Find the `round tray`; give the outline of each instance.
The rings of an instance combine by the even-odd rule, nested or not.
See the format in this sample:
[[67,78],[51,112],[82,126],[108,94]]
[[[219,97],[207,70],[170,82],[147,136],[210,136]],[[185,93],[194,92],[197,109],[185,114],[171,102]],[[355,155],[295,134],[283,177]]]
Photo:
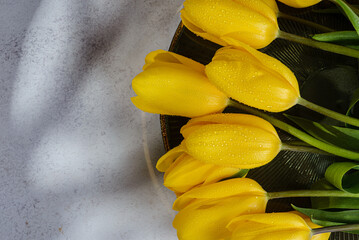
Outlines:
[[[291,69],[297,77],[302,97],[315,103],[339,112],[345,113],[349,104],[353,90],[359,87],[358,74],[358,63],[357,59],[334,54],[280,39],[277,39],[261,51],[279,60]],[[336,158],[316,154],[281,151],[273,161],[262,167],[251,170],[247,177],[254,179],[260,183],[266,191],[278,191],[310,188],[311,184],[323,177],[325,170]],[[207,65],[211,60],[215,52],[220,46],[196,36],[181,24],[180,24],[174,36],[169,50]],[[340,14],[325,14],[318,11],[331,5],[324,2],[313,7],[297,10],[278,3],[280,11],[319,23],[337,30],[347,30],[352,28],[349,22]],[[189,119],[184,117],[161,115],[160,119],[164,146],[168,150],[180,144],[183,139],[180,133],[180,129]],[[270,201],[267,207],[267,212],[278,211],[292,211],[291,204],[304,207],[310,206],[310,198],[289,198]],[[281,30],[303,36],[309,37],[313,34],[320,32],[315,29],[289,20],[279,18],[278,22]],[[303,116],[315,121],[337,124],[331,120],[298,106],[285,112],[292,115]],[[330,239],[346,239],[359,240],[359,235],[340,233],[333,233]],[[286,140],[295,139],[277,128],[280,138]],[[236,112],[235,109],[227,108],[224,112]],[[281,114],[273,114],[279,118],[286,120]]]

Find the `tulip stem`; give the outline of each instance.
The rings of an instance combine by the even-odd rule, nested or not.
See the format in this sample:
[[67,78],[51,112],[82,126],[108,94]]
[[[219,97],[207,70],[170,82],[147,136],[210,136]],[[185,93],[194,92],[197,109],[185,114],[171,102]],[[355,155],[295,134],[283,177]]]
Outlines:
[[298,104],[305,107],[322,114],[329,117],[337,120],[354,126],[359,127],[359,119],[358,119],[344,115],[320,106],[306,100],[300,97],[299,96],[298,103]]
[[337,146],[327,143],[315,138],[308,134],[280,120],[261,111],[248,106],[238,102],[231,100],[229,104],[233,107],[247,112],[262,118],[266,120],[276,127],[288,133],[309,144],[317,148],[329,153],[342,157],[350,159],[359,161],[359,152],[356,152],[341,148]]
[[289,198],[292,197],[342,197],[359,198],[359,194],[350,193],[339,190],[293,190],[289,191],[273,192],[267,193],[268,200],[269,199]]
[[311,146],[311,145],[307,143],[300,140],[288,140],[290,141],[286,141],[284,142],[290,145],[301,146],[307,146],[305,147]]
[[316,23],[311,21],[294,16],[286,14],[287,13],[279,12],[278,15],[278,17],[284,18],[286,19],[295,21],[302,24],[306,25],[324,32],[332,32],[336,30],[330,28]]
[[282,145],[281,150],[285,150],[297,152],[307,152],[316,154],[327,155],[333,155],[329,153],[313,147],[312,146],[294,145],[290,144],[287,142],[282,142]]
[[343,55],[351,57],[359,58],[359,50],[355,50],[355,49],[342,46],[330,43],[322,42],[307,38],[296,35],[282,31],[279,30],[278,35],[277,37],[283,39],[290,41],[291,41],[305,45],[327,51]]
[[359,230],[359,224],[346,224],[348,225],[344,225],[332,226],[319,228],[313,229],[311,231],[312,235],[320,234],[324,233],[333,232],[337,232],[350,231]]

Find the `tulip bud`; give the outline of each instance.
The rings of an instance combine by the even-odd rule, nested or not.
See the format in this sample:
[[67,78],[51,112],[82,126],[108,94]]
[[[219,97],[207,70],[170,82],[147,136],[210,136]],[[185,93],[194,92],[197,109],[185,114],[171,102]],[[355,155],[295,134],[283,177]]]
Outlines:
[[223,181],[192,189],[184,194],[177,198],[173,205],[173,209],[179,211],[185,208],[199,205],[203,205],[203,203],[214,201],[218,201],[221,199],[233,198],[242,197],[257,197],[262,199],[265,206],[267,202],[267,194],[265,190],[254,180],[249,178],[234,178]]
[[181,12],[182,23],[191,31],[197,35],[223,46],[233,45],[234,46],[241,42],[248,44],[255,48],[262,48],[270,44],[276,37],[279,30],[277,20],[278,9],[274,0],[187,0],[184,3],[184,8]]
[[232,232],[231,240],[271,240],[275,239],[298,240],[306,240],[311,239],[311,229],[306,222],[299,216],[292,213],[285,212],[281,213],[268,213],[245,215],[240,216],[232,220],[227,226],[228,230]]
[[253,180],[245,178],[232,179],[192,189],[179,197],[174,204],[174,209],[179,211],[174,220],[173,225],[177,230],[177,235],[180,240],[185,240],[202,239],[211,240],[226,239],[230,236],[230,232],[226,229],[226,225],[234,218],[243,214],[264,213],[267,202],[266,192]]
[[143,69],[144,71],[136,76],[132,82],[132,86],[135,92],[138,96],[131,98],[134,105],[145,112],[192,117],[200,116],[213,113],[222,112],[228,103],[228,97],[209,82],[204,72],[204,66],[192,60],[174,53],[168,52],[162,50],[158,50],[149,54],[146,58],[146,63]]
[[262,0],[262,2],[269,6],[275,13],[277,16],[279,12],[279,10],[277,4],[275,0]]
[[[202,186],[217,182],[221,180],[232,176],[237,173],[238,173],[239,169],[237,168],[225,167],[213,164],[207,164],[201,161],[196,160],[191,156],[183,152],[165,171],[164,180],[164,186],[175,192],[177,195],[181,195],[182,193],[186,192],[195,187]],[[158,162],[159,167],[162,163],[170,158],[161,158]]]
[[205,71],[210,81],[228,96],[236,100],[252,107],[273,112],[278,112],[286,110],[293,106],[297,103],[300,96],[299,88],[297,80],[292,71],[279,61],[244,44],[236,48],[228,47],[219,49],[216,53],[212,60],[206,67]]
[[[311,229],[321,228],[323,226],[316,225],[318,224],[313,223],[309,217],[297,211],[293,211],[290,213],[293,213],[299,216],[304,219],[304,220],[308,225]],[[331,234],[330,232],[326,233],[319,234],[312,236],[311,240],[328,240]]]
[[289,6],[296,8],[303,8],[307,7],[312,6],[320,2],[322,0],[278,0],[281,2]]
[[190,120],[181,130],[184,140],[181,145],[185,152],[197,159],[204,162],[224,166],[244,169],[248,169],[258,167],[264,165],[272,160],[278,154],[281,149],[281,141],[274,128],[270,123],[256,116],[245,114],[217,114],[206,116]]

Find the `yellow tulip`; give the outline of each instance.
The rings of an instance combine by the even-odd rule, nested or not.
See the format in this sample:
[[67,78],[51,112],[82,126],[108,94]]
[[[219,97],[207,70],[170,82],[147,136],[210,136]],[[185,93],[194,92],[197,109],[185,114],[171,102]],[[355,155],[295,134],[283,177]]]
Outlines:
[[227,239],[231,233],[226,229],[226,225],[234,218],[243,214],[264,213],[267,202],[266,193],[256,182],[250,179],[242,178],[240,179],[232,179],[192,189],[179,197],[174,204],[174,209],[179,211],[174,220],[173,225],[177,230],[177,235],[180,240],[190,240],[199,239],[212,240]]
[[245,114],[215,114],[190,120],[181,130],[184,140],[181,145],[181,148],[190,155],[199,160],[205,162],[224,166],[244,169],[248,169],[258,167],[264,165],[269,162],[278,154],[281,149],[281,141],[274,128],[270,123],[256,116]]
[[[223,46],[239,46],[242,42],[254,48],[259,49],[268,46],[274,39],[279,38],[327,51],[339,54],[357,58],[359,57],[359,51],[351,48],[317,41],[299,36],[280,30],[277,21],[277,17],[282,17],[299,22],[326,32],[334,30],[316,23],[311,22],[306,20],[279,12],[276,2],[273,0],[185,0],[184,7],[181,13],[182,22],[189,30],[198,36]],[[296,7],[305,7],[313,5],[321,1],[319,0],[279,0],[284,3]],[[356,13],[348,13],[350,6],[343,2],[337,5],[349,16]],[[354,19],[351,23],[356,26]]]
[[281,2],[289,6],[297,8],[303,8],[307,7],[312,6],[322,1],[320,0],[278,0]]
[[201,240],[214,240],[225,239],[229,237],[230,233],[225,227],[230,220],[239,215],[256,213],[264,211],[264,206],[261,205],[262,201],[255,197],[244,197],[240,198],[235,198],[225,199],[217,202],[213,201],[210,203],[194,208],[186,208],[177,214],[172,225],[177,229],[178,240],[192,240],[196,239]]
[[184,138],[181,144],[168,152],[159,159],[156,166],[159,171],[165,172],[178,157],[185,152],[192,157],[197,160],[207,164],[212,164],[229,168],[246,169],[255,168],[266,164],[272,160],[278,154],[281,149],[282,145],[281,141],[274,127],[268,122],[256,116],[245,114],[214,114],[192,119],[182,127],[181,132]]
[[[179,195],[190,190],[195,187],[207,185],[221,180],[230,177],[239,172],[238,168],[225,167],[213,164],[207,164],[202,162],[195,159],[191,156],[185,153],[184,153],[174,160],[169,158],[162,158],[161,162],[162,161],[169,161],[174,162],[165,170],[164,181],[164,186],[165,186]],[[160,161],[157,165],[163,165]]]
[[285,111],[297,103],[324,115],[354,126],[359,126],[359,120],[333,111],[314,104],[300,97],[298,83],[293,73],[279,61],[254,49],[240,42],[236,48],[226,47],[217,51],[211,63],[205,67],[201,64],[177,54],[160,50],[150,53],[147,57],[143,72],[139,74],[133,79],[132,86],[138,96],[131,98],[134,105],[146,112],[189,117],[196,117],[221,112],[229,105],[238,107],[237,103],[228,98],[232,98],[247,105],[264,110],[275,112]]
[[205,71],[209,80],[228,96],[236,100],[252,107],[273,112],[278,112],[286,110],[295,105],[300,97],[299,86],[296,78],[292,71],[279,61],[244,44],[235,48],[231,47],[222,48],[217,51],[211,62],[206,67]]
[[277,20],[278,9],[274,0],[189,0],[184,1],[184,8],[181,12],[182,23],[191,31],[197,35],[223,46],[233,45],[235,46],[240,42],[246,43],[256,48],[262,48],[270,44],[276,37],[279,30]]
[[266,121],[261,118],[251,115],[247,114],[236,114],[226,113],[224,114],[213,114],[200,117],[192,119],[183,126],[180,131],[184,138],[190,135],[192,131],[201,126],[208,124],[229,124],[249,126],[262,128],[267,131],[274,135],[278,135],[275,129],[270,123]]
[[[304,220],[308,225],[311,229],[321,228],[323,226],[316,225],[318,224],[313,223],[309,217],[297,211],[293,211],[290,213],[293,213],[299,216],[304,219]],[[312,236],[311,240],[328,240],[330,236],[331,233],[329,231],[328,233],[324,233]]]
[[232,220],[227,226],[228,230],[232,232],[231,240],[272,240],[276,239],[281,240],[283,239],[288,240],[306,240],[311,239],[312,235],[311,233],[311,229],[306,222],[301,217],[297,215],[292,213],[285,212],[283,213],[267,213],[246,215],[240,216]]
[[212,113],[222,112],[228,103],[228,97],[209,82],[204,72],[204,66],[192,60],[174,53],[161,50],[157,50],[149,54],[146,58],[146,63],[143,69],[144,71],[136,76],[132,82],[132,86],[135,92],[138,96],[131,98],[134,105],[145,112],[192,117],[200,116]]
[[260,198],[265,206],[268,200],[267,196],[267,192],[254,180],[249,178],[234,178],[223,181],[214,183],[208,185],[195,188],[185,193],[177,198],[174,203],[173,209],[179,211],[184,209],[188,207],[193,207],[200,206],[206,203],[213,201],[219,201],[222,199],[242,197],[255,197]]

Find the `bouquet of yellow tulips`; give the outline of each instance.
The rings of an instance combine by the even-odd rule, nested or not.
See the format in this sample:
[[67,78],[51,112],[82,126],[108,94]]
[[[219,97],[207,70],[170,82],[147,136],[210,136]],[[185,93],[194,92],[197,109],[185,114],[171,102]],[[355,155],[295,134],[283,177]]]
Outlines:
[[[269,46],[277,38],[283,39],[328,52],[351,58],[359,58],[359,10],[342,0],[279,0],[280,4],[273,0],[185,0],[181,13],[182,23],[193,35],[194,41],[203,42],[202,38],[219,45],[211,60],[204,64],[171,51],[158,50],[148,54],[142,71],[132,80],[132,87],[136,95],[131,100],[137,108],[150,113],[190,118],[180,131],[182,142],[164,154],[157,162],[157,170],[164,173],[164,185],[178,196],[172,208],[178,212],[173,222],[180,240],[275,240],[315,240],[328,239],[331,232],[343,231],[354,234],[359,233],[359,159],[359,119],[350,116],[359,98],[359,90],[354,93],[346,114],[339,113],[309,101],[301,95],[300,85],[294,72],[279,60],[258,50]],[[249,177],[252,170],[269,164],[283,151],[330,156],[335,162],[327,165],[323,179],[313,184],[311,189],[274,191],[266,192],[257,181]],[[345,14],[354,31],[337,31],[331,27],[284,13],[281,8],[306,8],[314,11],[315,4],[332,5]],[[266,213],[268,200],[290,198],[311,197],[311,207],[287,206],[297,211]],[[335,126],[292,115],[294,111],[287,112],[298,105],[342,123]],[[295,35],[283,30],[279,17],[316,30],[311,38]],[[289,137],[282,137],[285,132]]]

